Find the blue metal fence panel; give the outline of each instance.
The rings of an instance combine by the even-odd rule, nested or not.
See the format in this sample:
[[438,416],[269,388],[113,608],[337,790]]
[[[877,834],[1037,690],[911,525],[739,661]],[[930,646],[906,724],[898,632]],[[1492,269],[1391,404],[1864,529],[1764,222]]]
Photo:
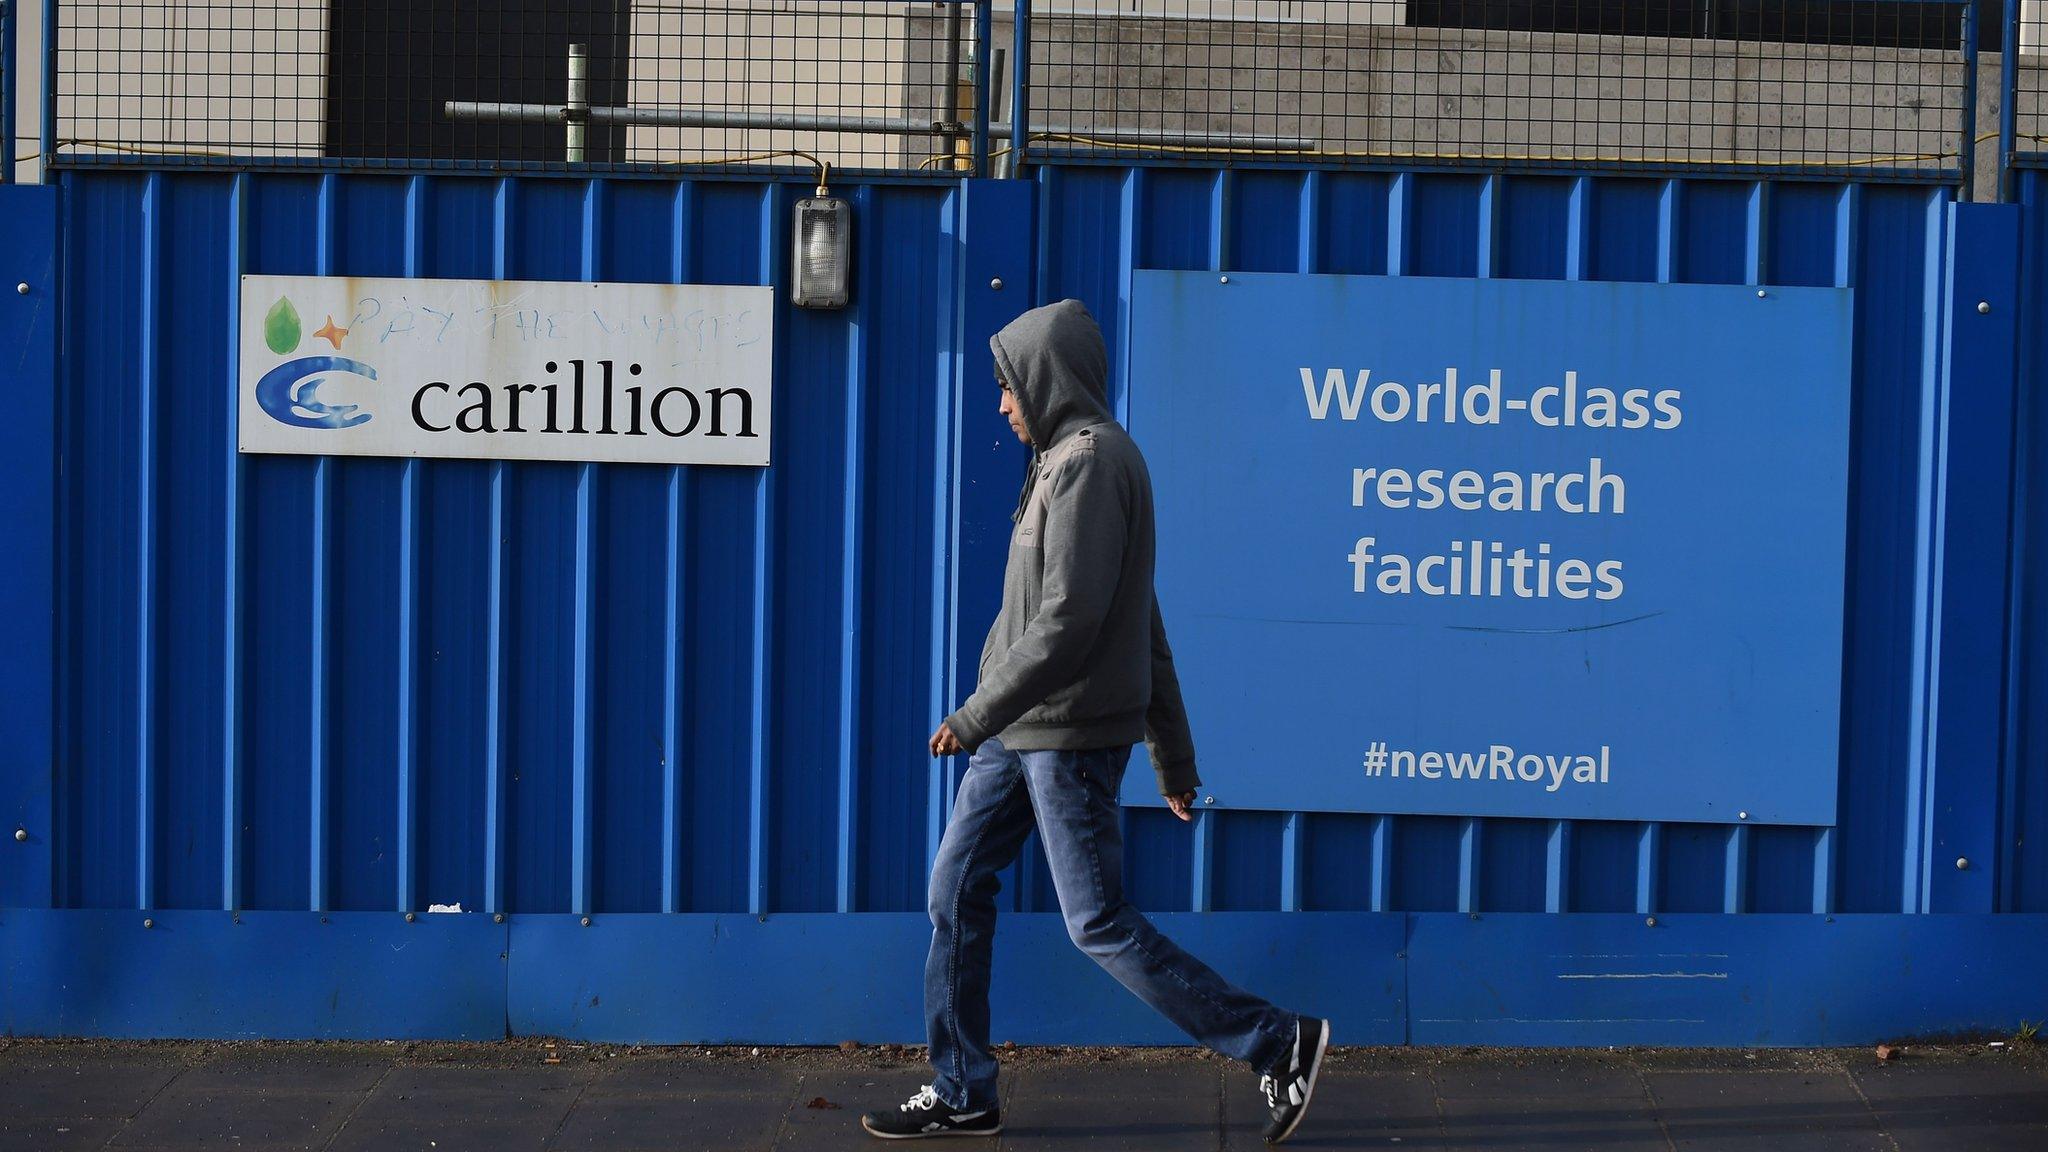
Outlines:
[[8,481],[0,487],[0,537],[9,543],[0,558],[0,587],[8,590],[0,621],[0,731],[11,734],[0,751],[0,835],[14,853],[0,873],[0,907],[43,907],[51,903],[54,853],[53,722],[55,715],[56,598],[54,558],[59,537],[70,533],[56,518],[57,455],[55,389],[58,311],[56,238],[60,203],[53,189],[9,185],[0,189],[0,245],[18,259],[17,288],[0,313],[0,363],[7,363],[8,418],[0,427],[0,458],[9,461]]
[[0,1033],[15,1035],[317,1039],[452,1039],[482,1041],[503,1039],[508,928],[485,917],[433,917],[410,923],[389,914],[339,913],[320,918],[300,912],[161,911],[152,916],[104,909],[28,909],[0,908]]
[[1950,253],[1943,287],[1946,324],[1938,398],[1933,410],[1935,458],[1927,504],[1933,578],[1925,599],[1929,621],[1923,697],[1925,770],[1916,789],[1918,804],[1920,907],[1925,910],[1990,912],[1996,909],[1999,847],[1998,817],[2008,665],[2006,661],[2018,352],[2021,209],[2010,205],[1952,205],[1946,224]]
[[781,276],[790,190],[779,184],[134,173],[68,179],[83,226],[66,234],[74,355],[62,390],[68,472],[60,510],[77,530],[64,556],[66,764],[61,906],[418,911],[431,902],[519,912],[839,910],[840,867],[861,909],[921,907],[928,776],[920,744],[932,691],[931,569],[943,462],[931,449],[951,315],[950,256],[936,241],[954,189],[879,185],[858,194],[872,234],[854,310],[781,316],[775,471],[236,456],[230,398],[235,278],[243,272],[767,283]]
[[1886,1036],[2008,1032],[2016,1005],[2038,1005],[2037,977],[2027,967],[2008,961],[2006,949],[2037,946],[2048,934],[2040,916],[1740,916],[1710,915],[1566,917],[1502,914],[1478,918],[1415,915],[1408,938],[1411,1042],[1419,1044],[1645,1045],[1855,1045]]
[[[1539,858],[1570,909],[1788,910],[1886,912],[1907,910],[1906,833],[1919,498],[1912,461],[1919,459],[1923,401],[1932,371],[1946,189],[1928,186],[1448,175],[1073,168],[1042,171],[1040,301],[1077,296],[1101,317],[1122,315],[1130,268],[1305,271],[1841,286],[1856,287],[1858,316],[1851,444],[1852,496],[1839,829],[1751,833],[1739,828],[1581,825],[1565,835],[1573,851],[1535,855],[1532,834],[1513,822],[1394,817],[1391,853],[1349,857],[1392,870],[1349,896],[1350,907],[1384,887],[1397,910],[1530,907],[1537,897],[1513,879]],[[1214,860],[1179,861],[1150,842],[1152,822],[1133,812],[1131,881],[1144,895],[1165,900]],[[1281,855],[1232,859],[1232,888],[1278,893]],[[1365,830],[1320,816],[1307,825],[1308,859],[1323,858],[1314,841],[1326,828],[1349,845]],[[1223,828],[1202,845],[1227,843],[1246,813],[1205,815]]]
[[2005,766],[1999,797],[1999,906],[2013,911],[2048,912],[2048,839],[2038,833],[2048,822],[2048,700],[2048,565],[2042,553],[2048,546],[2048,428],[2048,343],[2041,318],[2048,307],[2048,170],[2029,169],[2015,174],[2018,201],[2022,206],[2019,299],[2019,374],[2013,443],[2012,590],[2008,604],[2007,659],[2013,676],[2004,700]]
[[[1906,913],[1931,908],[1917,723],[1929,609],[1929,403],[1936,393],[1950,190],[1934,185],[1074,165],[1040,169],[1034,186],[872,183],[850,189],[859,226],[854,306],[840,313],[779,312],[773,470],[238,456],[231,392],[236,277],[245,272],[770,283],[783,277],[793,183],[74,169],[63,173],[61,378],[54,879],[56,908],[402,913],[441,903],[526,918],[557,956],[584,915],[674,913],[672,930],[636,921],[633,939],[708,942],[722,918],[822,914],[759,945],[861,949],[872,927],[830,931],[830,914],[917,912],[954,765],[932,765],[921,744],[972,655],[996,567],[983,520],[1006,514],[1023,456],[996,427],[979,330],[1032,302],[1076,296],[1097,313],[1119,366],[1132,271],[1158,268],[1853,286],[1857,304],[1839,822],[1833,829],[1205,811],[1191,830],[1155,807],[1127,810],[1127,885],[1140,907],[1165,913],[1350,913],[1299,939],[1351,930],[1373,956],[1426,926],[1433,949],[1498,947],[1457,927],[1471,913]],[[2048,912],[2048,853],[2024,842],[2048,820],[2041,737],[2046,565],[2017,569],[1995,908]],[[2043,250],[2038,174],[2025,174],[2023,316],[2039,314]],[[2015,534],[2039,542],[2048,482],[2017,445]],[[1056,900],[1030,848],[1006,880],[1006,909],[1046,913]],[[2020,439],[2048,443],[2036,387],[2024,389]],[[577,1027],[566,1001],[531,1008],[521,1026]],[[2040,325],[2023,324],[2025,380],[2042,379]],[[1133,1001],[1099,1033],[1151,1037]],[[773,1039],[772,1014],[702,1034]],[[1766,1023],[1713,1035],[1796,1042]],[[1261,915],[1227,920],[1266,933],[1288,921]],[[627,946],[601,934],[573,949]]]

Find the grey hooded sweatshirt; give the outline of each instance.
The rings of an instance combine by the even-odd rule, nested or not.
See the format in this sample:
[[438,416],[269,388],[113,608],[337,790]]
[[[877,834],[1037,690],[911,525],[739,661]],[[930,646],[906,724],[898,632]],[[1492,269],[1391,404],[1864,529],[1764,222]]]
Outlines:
[[1154,587],[1154,511],[1148,470],[1137,447],[1106,406],[1107,354],[1098,326],[1081,302],[1068,300],[1026,312],[990,340],[998,371],[1013,393],[1035,452],[1014,519],[1000,611],[983,648],[976,692],[946,721],[963,746],[972,749],[993,735],[1011,750],[1088,749],[1147,742],[1162,795],[1180,794],[1198,786],[1193,746]]

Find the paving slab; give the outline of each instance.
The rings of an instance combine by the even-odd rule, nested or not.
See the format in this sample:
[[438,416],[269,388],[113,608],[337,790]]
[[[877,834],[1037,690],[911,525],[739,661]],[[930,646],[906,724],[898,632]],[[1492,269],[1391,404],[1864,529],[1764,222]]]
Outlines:
[[666,1152],[681,1147],[713,1152],[756,1152],[769,1146],[795,1092],[800,1073],[784,1065],[752,1066],[656,1060],[621,1063],[590,1082],[549,1147],[556,1152]]
[[6,1087],[5,1105],[0,1114],[14,1118],[125,1118],[135,1113],[187,1067],[181,1059],[143,1055],[96,1055],[67,1050],[41,1053],[17,1048],[0,1061],[0,1079]]
[[1445,1147],[1456,1150],[1612,1150],[1616,1152],[1668,1152],[1670,1144],[1637,1073],[1627,1066],[1570,1058],[1544,1063],[1489,1063],[1475,1067],[1460,1063],[1432,1072],[1442,1114]]
[[1985,1063],[1922,1065],[1909,1060],[1881,1067],[1851,1068],[1850,1074],[1900,1152],[2037,1152],[2048,1147],[2048,1077],[2038,1070]]
[[1559,1101],[1540,1106],[1500,1101],[1445,1103],[1444,1146],[1454,1152],[1582,1152],[1592,1149],[1602,1152],[1669,1152],[1671,1145],[1653,1115],[1646,1110],[1632,1111],[1611,1102],[1581,1102]]
[[101,1149],[127,1121],[121,1117],[67,1119],[51,1117],[11,1119],[0,1117],[0,1152],[80,1152]]
[[1695,1152],[1736,1152],[1755,1148],[1788,1152],[1889,1152],[1893,1147],[1846,1073],[1818,1071],[1718,1072],[1652,1072],[1644,1074],[1659,1114],[1677,1149]]
[[227,1086],[218,1081],[196,1081],[183,1076],[155,1098],[114,1137],[110,1147],[122,1150],[218,1149],[231,1148],[252,1152],[310,1152],[326,1145],[361,1098],[360,1090],[326,1092]]
[[615,1060],[593,1071],[589,1094],[596,1097],[640,1094],[682,1095],[723,1090],[752,1083],[772,1082],[785,1086],[794,1085],[802,1070],[782,1062],[757,1062],[654,1055]]
[[1177,1152],[1187,1149],[1215,1150],[1220,1145],[1221,1113],[1217,1063],[1180,1061],[1150,1065],[1125,1060],[1090,1065],[1022,1068],[1006,1105],[999,1149],[1038,1152],[1082,1148],[1095,1152]]
[[1566,1058],[1528,1063],[1512,1057],[1502,1061],[1453,1063],[1435,1069],[1433,1075],[1439,1097],[1447,1101],[1538,1101],[1558,1099],[1644,1102],[1645,1096],[1640,1076],[1631,1067],[1600,1061]]
[[[1429,1075],[1420,1071],[1356,1071],[1328,1067],[1320,1078],[1308,1112],[1287,1148],[1399,1148],[1437,1150],[1445,1147]],[[1227,1152],[1264,1152],[1263,1135],[1269,1114],[1255,1076],[1234,1068],[1226,1072],[1224,1094],[1224,1147]]]
[[758,1152],[771,1146],[787,1102],[786,1092],[734,1090],[683,1097],[668,1097],[646,1094],[581,1100],[548,1147],[561,1152],[667,1152],[679,1148],[716,1152]]
[[358,1105],[330,1146],[336,1152],[389,1152],[399,1149],[439,1152],[515,1152],[525,1149],[539,1150],[557,1130],[594,1075],[587,1068],[488,1068],[435,1066],[394,1068]]
[[1444,1143],[1450,1149],[1670,1149],[1635,1069],[1608,1058],[1571,1054],[1530,1058],[1517,1054],[1482,1060],[1462,1059],[1445,1063],[1430,1072],[1442,1111]]
[[335,1052],[311,1046],[227,1054],[191,1065],[181,1082],[271,1091],[366,1092],[395,1066],[396,1057],[351,1050]]

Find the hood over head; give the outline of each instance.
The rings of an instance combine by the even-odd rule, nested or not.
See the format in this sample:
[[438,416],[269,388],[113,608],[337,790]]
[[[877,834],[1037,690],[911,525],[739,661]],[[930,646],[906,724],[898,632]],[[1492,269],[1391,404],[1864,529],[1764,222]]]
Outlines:
[[1081,301],[1069,299],[1025,312],[990,339],[997,369],[1014,394],[1026,428],[1040,453],[1082,428],[1112,420],[1106,401],[1107,365],[1105,345],[1098,325]]

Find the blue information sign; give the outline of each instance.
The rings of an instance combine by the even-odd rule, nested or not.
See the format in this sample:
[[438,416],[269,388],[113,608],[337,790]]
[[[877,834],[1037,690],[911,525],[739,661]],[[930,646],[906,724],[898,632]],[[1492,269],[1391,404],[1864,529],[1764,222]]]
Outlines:
[[[1206,792],[1231,808],[1829,825],[1836,816],[1852,309],[1848,290],[1639,284],[1139,271],[1131,299],[1129,422],[1151,465],[1158,504],[1158,589],[1190,711]],[[1133,773],[1126,798],[1155,804],[1148,773]]]

